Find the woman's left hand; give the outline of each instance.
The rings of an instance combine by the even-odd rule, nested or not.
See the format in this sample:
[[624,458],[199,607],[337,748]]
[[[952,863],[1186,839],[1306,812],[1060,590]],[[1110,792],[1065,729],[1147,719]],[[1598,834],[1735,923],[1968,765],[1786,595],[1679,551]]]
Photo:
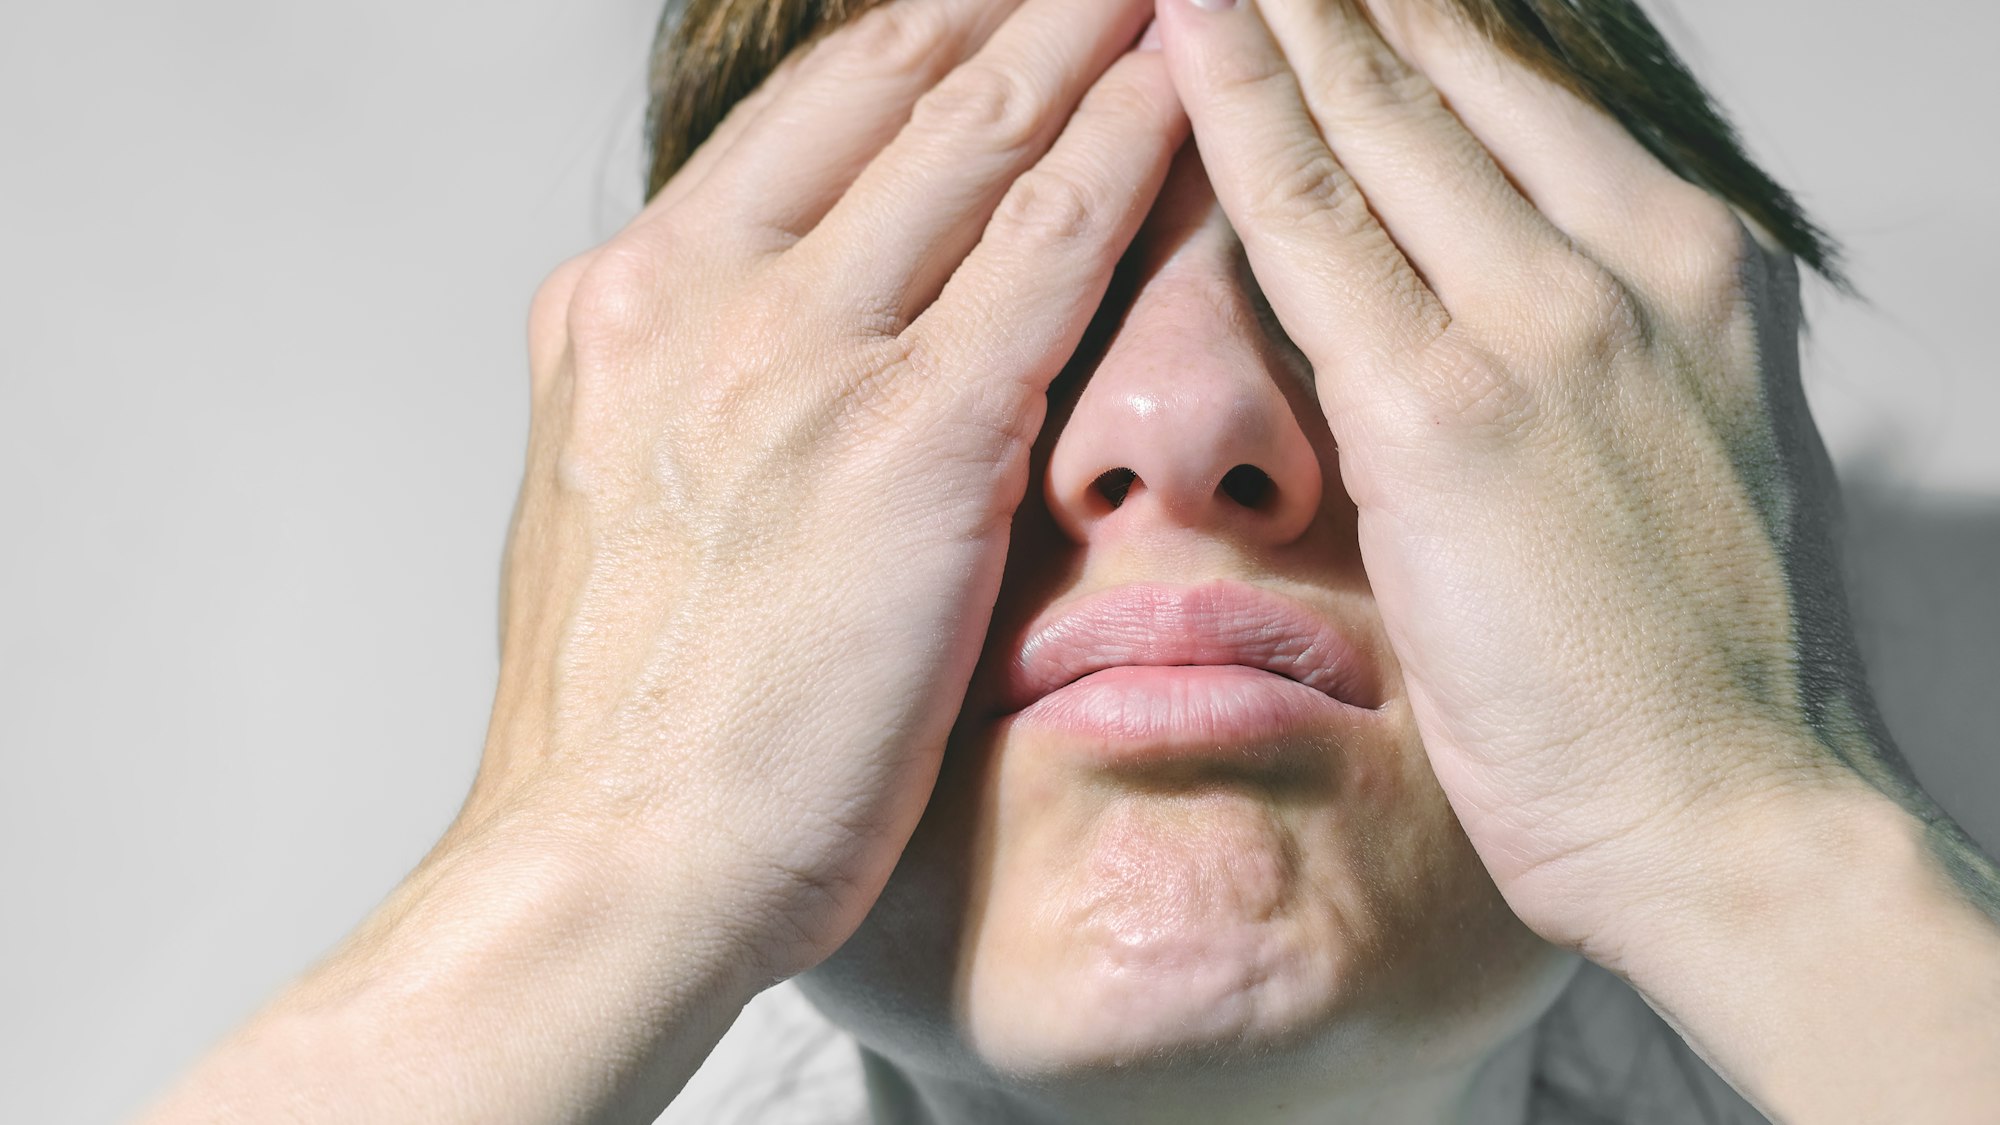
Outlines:
[[[1828,531],[1836,483],[1802,396],[1797,369],[1798,277],[1788,255],[1763,245],[1727,205],[1670,172],[1605,113],[1444,19],[1377,30],[1344,0],[1288,0],[1221,10],[1162,0],[1158,15],[1168,61],[1214,187],[1278,320],[1310,362],[1358,518],[1362,557],[1433,769],[1479,854],[1514,910],[1543,936],[1616,967],[1634,907],[1708,881],[1733,858],[1715,854],[1759,809],[1802,792],[1897,785],[1875,736]],[[1393,4],[1409,20],[1447,5]]]

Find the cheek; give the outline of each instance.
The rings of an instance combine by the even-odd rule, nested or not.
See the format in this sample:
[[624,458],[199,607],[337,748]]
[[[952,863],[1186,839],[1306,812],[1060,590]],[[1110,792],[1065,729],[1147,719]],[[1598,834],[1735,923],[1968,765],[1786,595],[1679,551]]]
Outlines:
[[1375,759],[1373,768],[1355,771],[1355,798],[1340,826],[1325,839],[1330,878],[1344,880],[1362,900],[1363,932],[1369,935],[1373,988],[1368,1005],[1385,1012],[1418,1012],[1440,1018],[1498,1001],[1514,990],[1540,995],[1547,972],[1558,969],[1565,980],[1575,960],[1538,939],[1507,906],[1461,828],[1431,770],[1420,742],[1411,734],[1400,742],[1397,753]]
[[990,828],[977,813],[983,786],[966,774],[981,767],[955,748],[947,757],[934,797],[883,892],[855,934],[822,964],[795,978],[802,992],[824,1015],[867,1048],[901,1065],[974,1077],[982,1066],[963,1046],[958,1023],[966,931],[984,911],[974,857],[984,853]]

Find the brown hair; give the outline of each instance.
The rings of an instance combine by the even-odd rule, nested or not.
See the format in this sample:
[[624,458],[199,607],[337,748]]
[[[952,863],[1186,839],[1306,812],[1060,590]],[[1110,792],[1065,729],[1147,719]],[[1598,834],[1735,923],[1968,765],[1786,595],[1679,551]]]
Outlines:
[[[1782,246],[1841,290],[1851,292],[1835,243],[1807,217],[1795,199],[1748,156],[1736,131],[1645,14],[1630,0],[1433,0],[1450,5],[1463,19],[1510,55],[1603,108],[1676,173],[1729,202],[1774,236]],[[649,74],[647,199],[658,192],[737,100],[748,94],[791,52],[884,0],[668,0],[658,25]]]

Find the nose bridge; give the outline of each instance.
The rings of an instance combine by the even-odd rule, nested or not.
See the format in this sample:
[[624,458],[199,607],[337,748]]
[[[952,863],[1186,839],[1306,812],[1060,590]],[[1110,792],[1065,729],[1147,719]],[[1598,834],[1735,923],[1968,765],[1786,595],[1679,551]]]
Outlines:
[[1133,529],[1168,526],[1227,535],[1261,545],[1278,545],[1302,537],[1321,505],[1322,467],[1279,380],[1293,377],[1280,367],[1226,256],[1212,255],[1157,274],[1143,284],[1096,367],[1091,370],[1052,451],[1045,486],[1050,512],[1077,542]]

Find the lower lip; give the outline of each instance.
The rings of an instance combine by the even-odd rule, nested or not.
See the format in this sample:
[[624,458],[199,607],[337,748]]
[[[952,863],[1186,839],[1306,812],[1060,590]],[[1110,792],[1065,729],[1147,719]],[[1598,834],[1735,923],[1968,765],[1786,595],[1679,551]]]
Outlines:
[[1087,737],[1096,743],[1107,758],[1146,761],[1192,757],[1240,760],[1268,757],[1302,735],[1333,735],[1335,726],[1350,728],[1374,713],[1333,698],[1313,688],[1268,671],[1240,665],[1123,666],[1097,671],[1046,695],[1009,718],[1014,726]]

